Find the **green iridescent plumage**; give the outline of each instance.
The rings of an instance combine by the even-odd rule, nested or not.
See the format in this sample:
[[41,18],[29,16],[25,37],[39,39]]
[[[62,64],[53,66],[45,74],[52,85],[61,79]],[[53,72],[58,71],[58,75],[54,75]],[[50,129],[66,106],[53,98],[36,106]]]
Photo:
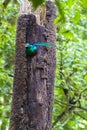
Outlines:
[[37,42],[30,44],[31,43],[27,43],[25,44],[26,50],[25,50],[27,58],[28,56],[32,57],[36,55],[38,51],[38,46],[49,47],[57,47],[53,44],[42,42]]
[[39,46],[43,46],[46,47],[44,46],[49,47],[57,47],[53,44],[44,42],[36,42],[32,45]]

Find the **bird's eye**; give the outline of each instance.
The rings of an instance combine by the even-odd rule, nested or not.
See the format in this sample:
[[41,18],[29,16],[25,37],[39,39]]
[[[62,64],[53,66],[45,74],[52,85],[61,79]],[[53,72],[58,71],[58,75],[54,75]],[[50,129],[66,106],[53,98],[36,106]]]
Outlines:
[[28,46],[25,46],[25,48],[28,48]]

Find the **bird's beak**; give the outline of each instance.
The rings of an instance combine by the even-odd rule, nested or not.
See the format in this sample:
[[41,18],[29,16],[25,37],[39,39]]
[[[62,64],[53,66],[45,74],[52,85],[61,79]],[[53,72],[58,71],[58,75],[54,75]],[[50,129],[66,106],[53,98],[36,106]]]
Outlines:
[[26,45],[22,45],[26,48],[29,46]]

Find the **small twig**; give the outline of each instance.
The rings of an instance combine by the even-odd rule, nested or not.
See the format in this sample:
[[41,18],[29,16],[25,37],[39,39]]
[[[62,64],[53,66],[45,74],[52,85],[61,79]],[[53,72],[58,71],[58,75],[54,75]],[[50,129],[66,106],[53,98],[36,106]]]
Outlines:
[[56,119],[53,123],[52,128],[53,128],[60,119],[65,115],[67,108],[59,115],[58,115]]
[[87,88],[86,88],[82,90],[79,95],[78,100],[77,98],[76,102],[80,102],[79,101],[81,98],[83,92],[87,90]]
[[[76,108],[83,109],[81,110],[87,111],[87,109],[79,106],[76,106]],[[74,105],[74,107],[75,107],[75,106]]]
[[[65,103],[56,99],[54,101],[56,104],[60,104],[61,102],[61,106],[66,106],[68,104],[66,103]],[[60,103],[58,103],[58,102],[59,102]]]
[[76,112],[73,113],[79,116],[85,120],[87,121],[87,119],[83,116]]
[[87,90],[87,88],[86,88],[82,90],[80,94],[80,96],[81,96],[83,92]]

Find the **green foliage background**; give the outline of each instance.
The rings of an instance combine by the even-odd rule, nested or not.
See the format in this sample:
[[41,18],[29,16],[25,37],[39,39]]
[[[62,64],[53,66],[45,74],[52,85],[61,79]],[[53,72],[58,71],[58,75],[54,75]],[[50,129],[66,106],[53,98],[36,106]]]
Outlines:
[[[55,23],[57,27],[57,31],[56,35],[57,39],[57,48],[56,52],[57,61],[56,70],[55,83],[54,98],[53,119],[53,130],[87,130],[87,76],[87,24],[87,1],[85,0],[55,0],[56,5],[57,9],[58,15],[54,22]],[[5,0],[3,4],[1,0],[0,1],[0,130],[8,130],[9,122],[10,112],[12,93],[13,79],[12,74],[13,76],[14,60],[15,42],[16,30],[16,23],[18,14],[19,6],[16,0],[15,1],[9,0],[7,4]],[[37,2],[37,6],[34,2],[33,5],[36,7],[43,2],[43,1],[40,3]]]
[[7,130],[8,128],[10,113],[11,102],[12,94],[13,79],[14,78],[10,76],[13,75],[14,58],[15,43],[16,29],[16,23],[18,12],[18,6],[13,4],[14,3],[9,3],[9,4],[5,9],[1,1],[0,2],[0,130]]

